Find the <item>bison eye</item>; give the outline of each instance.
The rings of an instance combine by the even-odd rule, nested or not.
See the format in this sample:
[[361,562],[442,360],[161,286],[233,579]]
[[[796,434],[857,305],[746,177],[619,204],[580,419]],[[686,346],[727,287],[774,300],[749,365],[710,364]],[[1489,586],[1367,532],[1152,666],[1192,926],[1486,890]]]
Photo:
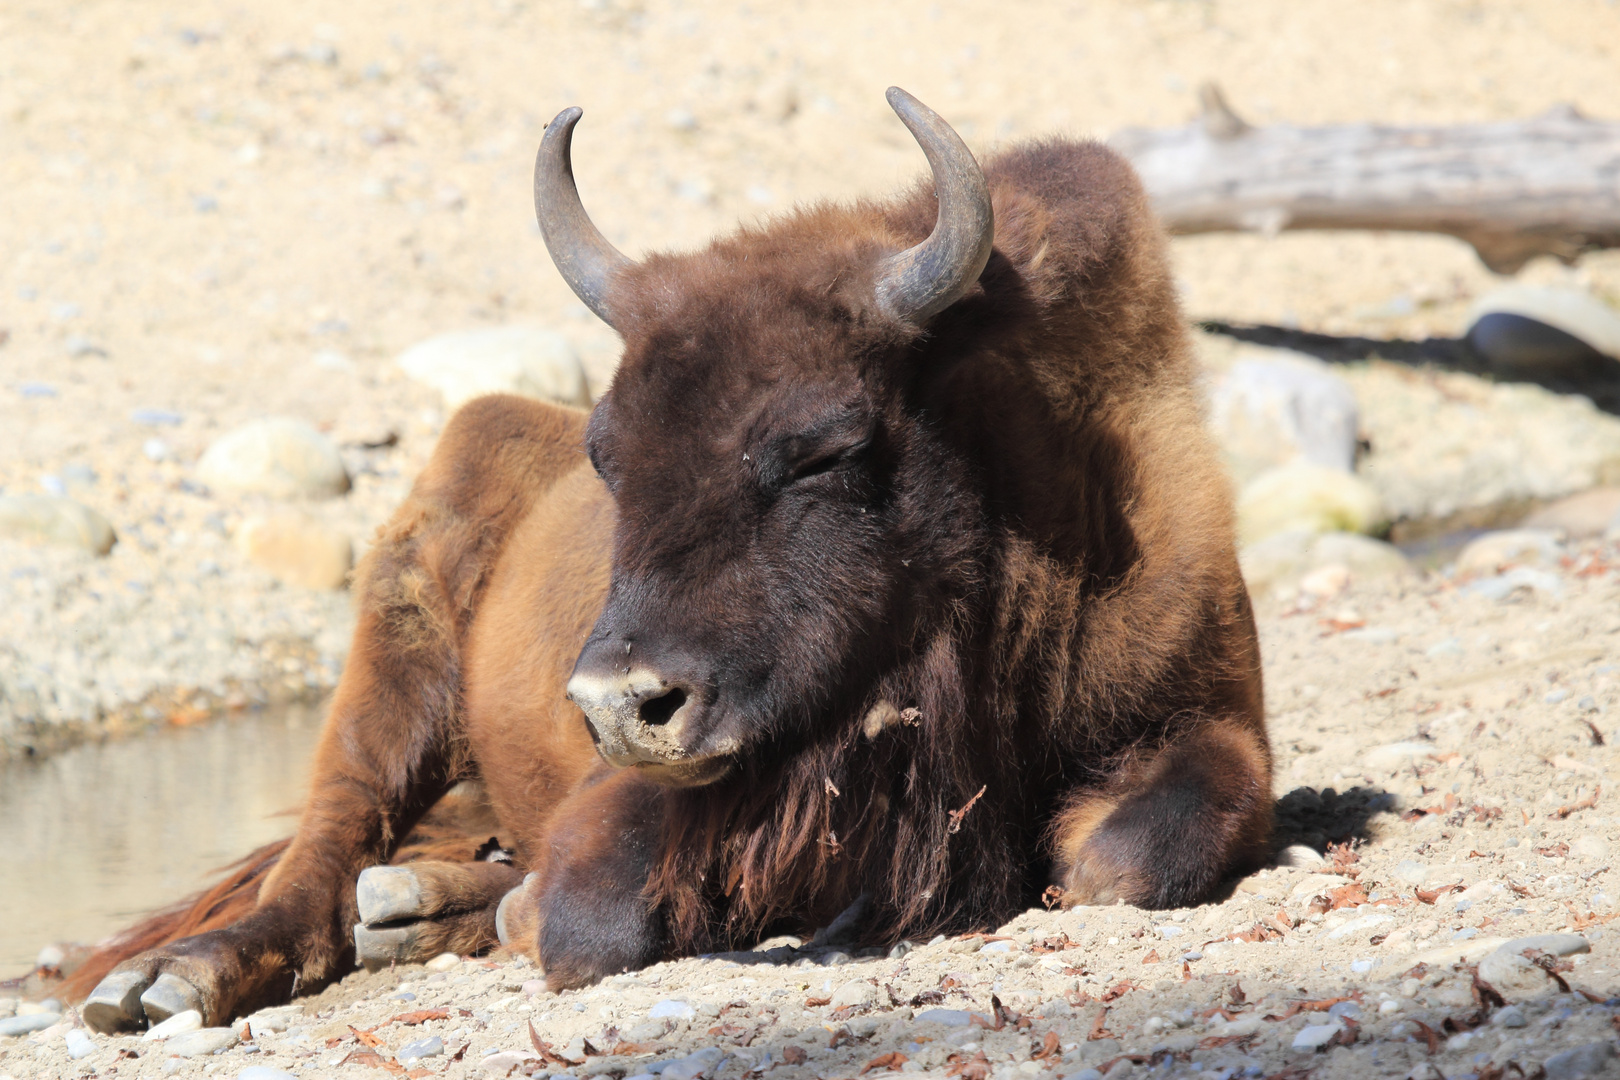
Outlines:
[[807,480],[826,473],[855,464],[862,458],[869,445],[867,441],[841,446],[821,448],[806,454],[792,464],[788,482],[793,483]]

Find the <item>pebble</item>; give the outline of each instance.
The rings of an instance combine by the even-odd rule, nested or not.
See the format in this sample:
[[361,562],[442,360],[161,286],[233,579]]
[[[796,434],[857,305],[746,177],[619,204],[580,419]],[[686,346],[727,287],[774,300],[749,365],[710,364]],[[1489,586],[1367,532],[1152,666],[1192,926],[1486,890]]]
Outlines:
[[1620,486],[1602,486],[1560,499],[1532,513],[1520,524],[1521,528],[1556,531],[1569,539],[1582,539],[1599,536],[1620,523]]
[[1498,992],[1509,998],[1536,998],[1549,996],[1557,991],[1556,985],[1546,972],[1521,954],[1527,950],[1536,950],[1558,956],[1564,956],[1591,951],[1586,938],[1573,934],[1546,934],[1515,939],[1505,943],[1480,960],[1478,970],[1480,979],[1494,987]]
[[110,523],[98,512],[70,498],[50,495],[20,494],[16,495],[0,495],[0,536],[29,542],[76,548],[96,556],[106,556],[116,541],[116,535]]
[[1491,1017],[1491,1022],[1498,1026],[1506,1028],[1520,1028],[1526,1026],[1528,1021],[1522,1009],[1516,1005],[1508,1005],[1497,1010]]
[[725,1056],[725,1052],[718,1047],[708,1047],[699,1050],[667,1066],[660,1074],[663,1080],[694,1080],[698,1077],[710,1074]]
[[430,971],[437,972],[449,971],[460,963],[460,956],[453,952],[446,952],[438,955],[429,960],[424,966]]
[[980,947],[977,951],[981,953],[1005,953],[1014,950],[1014,943],[1010,941],[994,941],[987,943]]
[[1312,847],[1302,844],[1295,844],[1284,847],[1276,856],[1276,865],[1280,867],[1289,867],[1299,869],[1311,869],[1326,865],[1326,859]]
[[696,1016],[696,1011],[690,1003],[679,999],[663,999],[654,1004],[648,1011],[648,1019],[666,1019],[689,1020]]
[[1377,491],[1354,475],[1341,470],[1300,461],[1261,472],[1243,487],[1237,499],[1238,531],[1242,543],[1249,544],[1286,531],[1371,533],[1386,521]]
[[433,337],[409,348],[398,357],[395,364],[409,377],[440,392],[447,409],[454,410],[472,398],[493,393],[508,393],[585,407],[592,403],[584,369],[568,339],[555,332],[529,327],[518,326],[453,332]]
[[0,1036],[21,1036],[44,1030],[60,1021],[60,1014],[39,1013],[21,1015],[0,1019]]
[[143,1035],[143,1039],[155,1041],[167,1039],[171,1037],[199,1030],[203,1027],[200,1011],[192,1009],[176,1013],[148,1029]]
[[320,498],[340,495],[348,491],[351,483],[336,446],[310,424],[289,417],[269,417],[244,424],[213,441],[196,465],[198,479],[215,490],[249,494],[260,494],[276,498]]
[[245,1068],[238,1072],[235,1080],[298,1080],[294,1074],[275,1069],[267,1066],[253,1065]]
[[1094,1068],[1086,1067],[1063,1077],[1063,1080],[1103,1080],[1104,1074]]
[[64,1033],[64,1039],[69,1057],[74,1060],[79,1060],[95,1052],[97,1047],[94,1041],[82,1030],[74,1028]]
[[971,1023],[972,1013],[965,1010],[934,1008],[929,1008],[917,1014],[914,1019],[916,1023],[936,1023],[944,1026],[961,1027],[967,1026]]
[[1394,876],[1403,883],[1420,886],[1426,882],[1429,876],[1430,869],[1426,864],[1413,860],[1402,860],[1394,867]]
[[1331,1024],[1311,1025],[1301,1028],[1295,1035],[1291,1045],[1295,1049],[1303,1049],[1314,1050],[1327,1044],[1344,1029],[1342,1025],[1336,1022]]
[[865,1006],[875,1003],[877,999],[877,992],[874,984],[866,980],[850,980],[838,987],[831,996],[829,1004],[831,1009]]
[[173,1036],[166,1041],[162,1051],[166,1054],[182,1057],[202,1056],[235,1046],[240,1040],[235,1031],[227,1027],[213,1027],[196,1030]]
[[530,1052],[518,1051],[505,1051],[487,1055],[478,1062],[478,1066],[485,1071],[496,1076],[505,1076],[517,1066],[524,1062],[537,1059],[536,1055]]
[[236,546],[246,559],[289,584],[312,589],[338,589],[344,586],[353,563],[353,545],[349,537],[304,514],[284,512],[273,515],[250,517],[243,521],[236,536]]
[[1394,921],[1393,916],[1377,912],[1359,916],[1328,932],[1326,936],[1330,940],[1337,940],[1361,934],[1368,930]]
[[1350,473],[1354,467],[1359,421],[1354,389],[1324,362],[1291,351],[1250,349],[1210,386],[1209,408],[1210,426],[1235,479],[1242,484],[1269,467],[1301,461]]
[[1546,1080],[1577,1080],[1611,1074],[1611,1066],[1617,1056],[1614,1046],[1610,1041],[1602,1040],[1549,1056],[1543,1063]]
[[414,1063],[426,1058],[439,1055],[444,1052],[444,1043],[439,1036],[431,1036],[402,1045],[395,1055],[397,1063],[408,1067]]
[[1458,575],[1491,574],[1515,565],[1542,565],[1555,563],[1562,552],[1559,533],[1548,529],[1512,529],[1486,533],[1467,544],[1456,557],[1455,570]]

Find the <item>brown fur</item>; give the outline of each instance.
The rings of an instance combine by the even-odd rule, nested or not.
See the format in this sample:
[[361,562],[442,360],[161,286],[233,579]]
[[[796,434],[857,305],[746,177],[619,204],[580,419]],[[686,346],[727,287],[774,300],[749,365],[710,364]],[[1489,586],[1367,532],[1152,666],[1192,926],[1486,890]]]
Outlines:
[[[1191,361],[1158,230],[1130,169],[1102,146],[1050,141],[1013,150],[987,165],[997,218],[996,249],[977,287],[924,330],[888,321],[870,300],[878,258],[928,234],[936,209],[926,186],[895,204],[811,208],[685,256],[654,256],[622,275],[613,298],[627,346],[618,375],[593,416],[513,398],[480,398],[454,416],[431,463],[360,571],[357,638],[319,750],[298,834],[191,905],[140,928],[132,966],[177,972],[203,992],[211,1022],[284,991],[294,971],[309,985],[342,973],[359,870],[390,859],[455,782],[478,778],[519,870],[534,872],[510,915],[514,944],[538,956],[557,987],[697,949],[746,944],[774,928],[819,926],[864,895],[872,941],[998,923],[1057,883],[1074,898],[1193,904],[1259,857],[1269,834],[1269,771],[1255,630],[1235,556],[1229,491],[1199,420]],[[723,762],[722,775],[690,788],[650,770],[609,768],[564,691],[572,671],[617,666],[634,646],[637,659],[691,685],[690,754]],[[861,720],[881,701],[905,718],[867,733]]]

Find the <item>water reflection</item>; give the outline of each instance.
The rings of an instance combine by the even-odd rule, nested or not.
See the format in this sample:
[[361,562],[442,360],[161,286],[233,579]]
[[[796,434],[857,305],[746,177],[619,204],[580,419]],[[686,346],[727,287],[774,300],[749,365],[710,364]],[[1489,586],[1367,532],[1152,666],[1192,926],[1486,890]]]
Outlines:
[[37,763],[22,761],[0,768],[0,978],[20,974],[31,966],[41,945],[54,941],[92,942],[132,921],[132,917],[182,898],[208,881],[211,871],[242,856],[257,845],[291,833],[295,819],[281,814],[299,805],[305,793],[306,765],[320,727],[321,709],[297,708],[79,748]]

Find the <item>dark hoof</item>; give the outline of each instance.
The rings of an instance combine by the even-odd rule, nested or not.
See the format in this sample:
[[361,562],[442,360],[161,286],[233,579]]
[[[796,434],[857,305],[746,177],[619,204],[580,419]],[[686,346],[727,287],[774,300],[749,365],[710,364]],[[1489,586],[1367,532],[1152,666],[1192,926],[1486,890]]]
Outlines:
[[151,977],[135,970],[109,973],[93,990],[80,1008],[81,1019],[89,1027],[102,1035],[142,1027],[146,1017],[141,998],[152,984]]
[[353,929],[357,965],[375,971],[395,963],[410,963],[424,961],[437,954],[419,945],[420,924],[376,928],[357,923]]
[[203,1003],[201,995],[191,984],[178,976],[170,973],[163,973],[138,998],[147,1018],[153,1024],[159,1023],[173,1015],[188,1010],[197,1010],[208,1021],[208,1012]]

